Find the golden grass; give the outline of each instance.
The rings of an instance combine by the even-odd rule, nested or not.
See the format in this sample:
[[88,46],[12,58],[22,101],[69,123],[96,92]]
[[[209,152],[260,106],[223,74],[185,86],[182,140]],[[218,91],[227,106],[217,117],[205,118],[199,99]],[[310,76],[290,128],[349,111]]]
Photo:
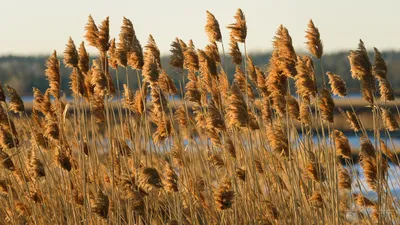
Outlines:
[[[181,76],[178,88],[162,68],[159,48],[151,34],[143,51],[130,20],[124,17],[118,42],[110,40],[108,16],[98,28],[91,15],[85,28],[87,43],[99,50],[99,58],[90,62],[83,42],[77,50],[73,40],[69,39],[64,55],[65,66],[72,68],[70,87],[74,97],[71,103],[60,97],[60,64],[55,51],[46,63],[49,88],[44,94],[34,88],[34,103],[24,103],[12,87],[6,86],[10,101],[6,101],[0,85],[0,224],[376,224],[395,224],[400,218],[398,214],[399,203],[390,191],[400,180],[398,174],[388,180],[388,161],[399,164],[390,136],[398,127],[398,112],[388,112],[389,108],[397,108],[397,101],[392,101],[383,58],[377,49],[375,62],[371,65],[363,42],[349,55],[353,76],[361,81],[363,99],[348,99],[345,84],[338,74],[328,73],[330,88],[325,80],[326,73],[315,74],[313,57],[296,55],[289,32],[282,24],[278,29],[273,42],[274,51],[267,69],[257,68],[245,51],[242,55],[239,45],[246,45],[247,27],[244,13],[239,9],[230,25],[230,54],[237,67],[232,84],[228,81],[219,47],[224,52],[219,24],[215,16],[207,11],[206,31],[211,43],[203,50],[196,49],[191,39],[187,44],[176,37],[171,46],[171,64]],[[353,171],[354,164],[348,139],[342,131],[350,128],[361,138],[360,163],[366,178],[366,186]],[[318,29],[311,20],[306,33],[307,47],[318,62],[323,56],[323,48]],[[129,79],[138,79],[139,89],[134,91],[125,83],[121,89],[112,82],[118,81],[118,74],[111,73],[120,66],[133,68],[137,74],[123,74]],[[382,101],[376,101],[375,78],[379,80]],[[366,117],[359,116],[354,107],[370,111]],[[377,193],[375,199],[363,194],[367,189]],[[365,136],[372,129],[376,141],[372,142]],[[182,100],[168,100],[178,93],[185,95]],[[344,98],[332,100],[332,92]],[[322,79],[323,87],[316,86],[318,79]],[[290,83],[295,83],[296,90],[290,90]],[[348,110],[339,114],[339,107]],[[339,163],[344,160],[346,168]]]

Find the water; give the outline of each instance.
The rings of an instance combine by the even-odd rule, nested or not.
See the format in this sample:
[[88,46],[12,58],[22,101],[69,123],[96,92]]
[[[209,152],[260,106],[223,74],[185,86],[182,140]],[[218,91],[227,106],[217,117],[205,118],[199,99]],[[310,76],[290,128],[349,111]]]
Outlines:
[[[399,145],[400,147],[400,138],[396,137],[391,137],[391,139],[388,138],[390,137],[384,138],[386,137],[381,137],[381,138],[387,145],[390,149],[393,149],[393,146],[398,147]],[[360,141],[359,139],[360,137],[353,134],[354,135],[346,135],[347,139],[348,138],[350,145],[352,149],[360,149]],[[368,137],[372,144],[375,144],[375,138],[372,136],[368,136]],[[314,136],[313,139],[314,143],[318,143],[319,140],[317,136]],[[325,141],[326,144],[329,144],[330,138],[326,138]],[[322,142],[325,140],[321,140]]]
[[[359,164],[356,164],[352,166],[351,171],[353,178],[352,189],[354,193],[361,193],[369,198],[373,200],[377,200],[377,194],[373,190],[369,188],[368,184],[367,184],[365,176],[361,167]],[[388,184],[392,194],[394,197],[396,201],[400,201],[400,179],[399,181],[400,174],[400,170],[399,166],[389,163],[388,178]],[[349,166],[345,166],[346,168],[350,169]]]

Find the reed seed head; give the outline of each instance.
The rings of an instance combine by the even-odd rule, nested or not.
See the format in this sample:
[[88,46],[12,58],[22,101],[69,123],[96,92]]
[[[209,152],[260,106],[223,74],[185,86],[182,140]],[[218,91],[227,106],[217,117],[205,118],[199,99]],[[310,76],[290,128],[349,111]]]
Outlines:
[[208,36],[210,42],[220,42],[222,41],[222,37],[220,29],[219,24],[214,15],[208,11],[206,11],[207,17],[207,22],[205,26],[205,30]]
[[226,27],[231,30],[231,35],[236,41],[244,43],[247,35],[247,28],[245,16],[241,9],[237,9],[236,15],[234,17],[236,21],[228,26]]
[[306,36],[307,42],[306,42],[308,49],[312,55],[313,54],[316,58],[320,59],[323,53],[323,46],[322,42],[320,38],[320,34],[318,28],[316,28],[311,18],[308,24],[308,28],[306,31]]

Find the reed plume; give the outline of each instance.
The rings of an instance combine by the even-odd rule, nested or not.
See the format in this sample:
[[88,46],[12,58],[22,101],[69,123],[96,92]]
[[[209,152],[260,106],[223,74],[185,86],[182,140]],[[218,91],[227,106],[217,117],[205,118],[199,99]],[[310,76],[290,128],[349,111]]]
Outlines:
[[136,111],[135,104],[135,97],[131,90],[129,89],[128,88],[126,84],[123,84],[123,93],[122,104],[123,108],[128,109],[132,111]]
[[257,87],[262,94],[262,95],[267,96],[271,95],[266,84],[266,79],[265,74],[260,68],[256,67],[255,66],[256,78],[256,83]]
[[321,182],[326,181],[327,177],[325,168],[323,167],[321,163],[316,160],[315,158],[311,158],[309,163],[307,165],[306,170],[308,178],[316,182]]
[[376,89],[375,84],[375,79],[372,73],[372,67],[364,44],[362,40],[360,41],[358,49],[354,51],[350,51],[350,55],[348,57],[350,62],[352,77],[361,81],[361,89],[362,95],[365,100],[371,104],[373,104],[374,100],[373,95]]
[[59,60],[58,60],[56,51],[54,51],[52,55],[47,59],[46,64],[47,69],[45,70],[45,74],[49,82],[50,88],[50,94],[51,94],[57,99],[59,99],[60,95],[60,74],[59,70],[60,70]]
[[186,49],[188,48],[188,45],[181,39],[179,39],[179,42],[182,48],[183,52],[187,50]]
[[74,43],[71,37],[70,37],[66,46],[66,48],[64,52],[64,61],[63,61],[66,67],[75,68],[73,67],[78,67],[79,58],[78,53],[78,51],[77,51]]
[[346,117],[346,121],[348,122],[349,126],[353,131],[357,132],[361,130],[361,125],[359,123],[358,118],[355,112],[349,111],[344,112],[344,111],[340,109],[341,113]]
[[91,76],[91,80],[90,82],[93,87],[94,94],[102,98],[106,96],[109,92],[108,91],[108,81],[106,76],[101,68],[99,63],[97,60],[93,60],[93,65],[91,69],[92,72]]
[[307,40],[306,44],[310,53],[314,55],[316,58],[320,59],[323,53],[323,46],[322,42],[320,38],[320,34],[318,28],[316,28],[311,18],[308,24],[308,28],[306,32],[306,36],[305,36]]
[[110,40],[109,31],[109,17],[106,17],[106,19],[104,19],[98,29],[97,36],[97,40],[96,46],[102,54],[104,54],[108,51],[109,45],[109,38]]
[[158,48],[152,36],[150,34],[149,38],[148,43],[145,48],[147,48],[146,49],[143,68],[142,74],[143,72],[144,81],[148,83],[151,88],[155,87],[158,81],[161,67],[160,60],[160,53]]
[[9,155],[4,151],[1,148],[0,150],[0,160],[1,164],[0,164],[3,168],[8,170],[10,171],[14,171],[16,167],[15,167],[13,162]]
[[249,119],[248,126],[252,131],[260,129],[260,126],[257,119],[256,115],[249,109],[248,110]]
[[365,80],[361,80],[361,92],[362,96],[366,102],[367,100],[367,102],[372,105],[374,102],[374,93],[372,89],[369,87],[371,87],[371,83],[369,81]]
[[110,73],[107,68],[105,75],[105,76],[107,80],[107,85],[108,93],[112,96],[114,96],[116,93],[116,88],[114,84],[113,80]]
[[[120,66],[126,67],[127,66],[128,58],[128,52],[131,50],[133,41],[135,37],[135,34],[133,26],[130,20],[124,17],[123,18],[123,23],[121,27],[121,30],[119,34],[119,42],[115,47],[115,41],[114,39],[111,43],[110,48],[113,47],[114,49],[112,52],[109,48],[109,51],[111,56],[113,55],[112,59],[116,59],[116,60]],[[111,45],[114,44],[114,46]]]
[[347,138],[342,131],[336,130],[334,130],[333,133],[333,139],[335,144],[336,150],[337,155],[339,155],[346,159],[351,159],[351,149],[349,140]]
[[207,81],[210,85],[211,83],[211,79],[217,77],[218,73],[217,69],[217,65],[215,59],[202,50],[198,50],[199,61],[200,71],[201,74],[203,79],[205,80],[209,80]]
[[331,89],[333,94],[339,96],[339,97],[343,97],[347,96],[347,90],[346,85],[344,81],[339,75],[331,73],[329,71],[326,73],[329,79],[329,84],[331,84]]
[[338,171],[338,181],[339,189],[346,190],[351,190],[351,185],[352,181],[348,170],[342,166],[340,165],[339,164]]
[[199,70],[199,60],[198,55],[193,44],[192,40],[190,40],[188,47],[185,49],[184,54],[184,68],[185,68],[192,72]]
[[98,43],[98,32],[99,32],[94,20],[93,19],[91,15],[89,15],[87,25],[86,23],[85,28],[86,32],[85,37],[88,42],[90,46],[97,47]]
[[311,98],[316,96],[316,91],[317,93],[315,81],[313,78],[314,74],[313,68],[308,67],[306,63],[305,58],[300,58],[302,57],[298,56],[297,59],[296,69],[297,73],[295,80],[296,93],[304,100],[309,103]]
[[128,19],[125,17],[123,17],[123,22],[119,35],[119,39],[118,48],[124,52],[126,54],[132,47],[133,42],[136,37],[132,22]]
[[266,130],[266,137],[273,151],[274,152],[279,155],[286,157],[288,157],[290,153],[289,150],[288,143],[288,139],[284,132],[284,130],[278,120],[274,123],[269,125]]
[[91,109],[92,115],[96,124],[101,124],[105,122],[105,106],[103,97],[97,95],[91,98],[90,99],[90,103],[92,107]]
[[369,77],[372,77],[372,67],[363,41],[361,39],[357,50],[353,51],[353,50],[350,51],[350,55],[348,56],[350,63],[352,76],[354,80],[355,79],[362,80],[364,77],[369,79]]
[[231,157],[236,158],[237,155],[235,146],[231,138],[227,136],[225,138],[225,142],[223,146],[223,149],[227,152],[228,152]]
[[138,39],[137,39],[135,31],[132,23],[128,18],[123,17],[123,23],[121,27],[121,30],[119,34],[119,42],[116,47],[115,49],[114,57],[120,66],[126,67],[128,65],[134,69],[141,70],[144,64],[143,53],[141,45]]
[[391,160],[394,164],[399,165],[400,162],[399,161],[397,157],[389,148],[381,138],[380,143],[380,145],[379,145],[382,152],[384,154]]
[[159,78],[160,70],[159,66],[157,64],[156,59],[155,57],[151,55],[147,55],[145,58],[145,62],[143,68],[143,74],[144,80],[142,80],[146,82],[150,85],[153,86],[157,84]]
[[181,168],[184,166],[184,154],[182,145],[180,143],[176,143],[179,141],[175,141],[173,145],[170,153],[172,160],[174,164],[175,165]]
[[72,164],[70,156],[69,156],[67,151],[64,149],[57,149],[55,156],[55,163],[63,169],[67,171],[71,171],[72,167]]
[[245,16],[241,9],[239,8],[236,13],[234,17],[236,21],[228,26],[226,27],[231,30],[231,35],[236,41],[244,43],[247,35],[247,28]]
[[250,80],[254,82],[254,84],[257,84],[257,77],[256,68],[254,64],[252,58],[251,60],[250,56],[247,56],[247,73],[250,79]]
[[354,194],[354,198],[357,205],[363,207],[371,207],[375,206],[375,203],[368,198],[361,194]]
[[75,68],[72,72],[70,76],[70,88],[72,92],[73,93],[77,96],[85,96],[86,93],[84,83],[84,76],[79,68]]
[[[6,180],[0,180],[0,196],[7,198],[8,198],[8,196],[12,193],[15,194],[15,190],[7,184],[9,182]],[[9,193],[9,189],[10,191],[11,193]]]
[[225,163],[220,154],[216,153],[211,153],[207,159],[208,163],[209,161],[211,165],[216,167],[216,168],[220,169],[225,166]]
[[364,172],[365,178],[366,176],[366,181],[368,185],[372,190],[377,191],[378,185],[378,170],[380,173],[381,180],[383,178],[384,178],[387,171],[387,163],[383,158],[378,166],[377,161],[377,159],[375,149],[370,140],[366,138],[361,138],[360,142],[361,148],[361,150],[359,154],[360,156],[360,164]]
[[47,89],[40,103],[40,107],[41,111],[46,117],[47,118],[53,118],[55,112],[52,106],[51,100],[50,97],[50,89]]
[[263,166],[262,165],[260,161],[258,160],[256,160],[254,161],[256,170],[259,174],[263,174],[264,172]]
[[273,43],[275,54],[276,54],[277,66],[279,69],[285,76],[290,77],[295,77],[297,73],[296,68],[297,55],[296,54],[293,47],[292,42],[291,36],[290,36],[288,31],[284,26],[280,25],[280,26],[276,32]]
[[287,94],[287,83],[288,81],[286,76],[282,74],[276,64],[276,57],[275,59],[274,56],[270,59],[270,63],[268,67],[268,74],[267,78],[266,83],[269,88],[270,94],[269,98],[270,98],[272,105],[272,106],[276,111],[279,116],[284,116],[286,113],[286,101],[285,97]]
[[387,67],[385,62],[380,51],[376,48],[374,48],[375,56],[374,63],[372,69],[373,74],[378,81],[379,83],[380,99],[383,101],[391,101],[395,100],[394,92],[387,78]]
[[96,214],[101,217],[101,218],[106,219],[108,218],[109,204],[110,203],[109,200],[108,196],[102,191],[99,189],[95,197],[95,198],[92,199],[91,204],[91,208],[92,212]]
[[188,112],[186,110],[184,106],[180,106],[175,112],[174,117],[175,121],[177,122],[182,133],[184,138],[190,138],[191,135],[189,131],[189,119],[187,115]]
[[230,50],[229,55],[230,55],[232,59],[234,64],[239,65],[241,65],[242,61],[242,55],[239,48],[238,44],[234,37],[231,34],[230,39],[230,44],[229,42]]
[[30,176],[34,179],[38,179],[45,176],[46,175],[43,163],[42,162],[38,157],[38,148],[36,147],[32,147],[32,152],[31,150],[29,161],[27,162],[28,164],[28,169]]
[[165,71],[166,70],[162,70],[160,75],[158,79],[158,83],[161,89],[164,93],[167,93],[172,95],[176,95],[178,92],[178,90],[175,85],[173,80],[171,78]]
[[[48,141],[43,135],[43,134],[36,130],[33,130],[31,137],[31,140],[33,144],[44,149],[47,149]],[[44,125],[39,124],[38,126],[40,127]]]
[[308,104],[304,103],[306,102],[301,102],[300,105],[299,110],[300,122],[305,125],[310,127],[312,126],[311,113]]
[[174,170],[174,169],[171,165],[167,163],[164,170],[164,178],[165,176],[164,185],[165,189],[169,192],[178,192],[178,177]]
[[221,59],[219,53],[218,47],[216,43],[217,42],[210,42],[205,48],[205,52],[209,58],[216,62],[216,64],[220,64],[221,63]]
[[189,101],[192,102],[196,103],[197,105],[201,105],[201,91],[200,93],[196,75],[191,71],[189,69],[189,72],[188,77],[190,81],[187,83],[185,88],[186,88],[185,96],[184,98]]
[[125,50],[117,48],[117,45],[115,41],[115,37],[110,40],[110,45],[108,50],[109,60],[109,64],[113,69],[117,70],[118,68],[118,66],[127,67],[128,63],[128,53],[123,51]]
[[215,202],[219,210],[225,210],[231,208],[232,206],[235,195],[234,191],[232,189],[232,185],[230,181],[226,178],[223,180],[222,180],[214,196]]
[[4,128],[7,132],[11,133],[16,138],[18,135],[15,125],[13,121],[9,115],[8,117],[6,110],[2,107],[0,107],[0,126]]
[[321,193],[316,191],[314,191],[312,195],[308,200],[311,205],[315,207],[320,208],[324,207],[324,205]]
[[322,119],[326,121],[326,122],[333,123],[334,115],[334,111],[335,105],[330,93],[327,89],[324,88],[320,93],[321,96],[320,97],[319,107],[321,112],[321,115]]
[[89,55],[86,50],[84,43],[85,42],[81,42],[78,53],[78,59],[79,59],[78,63],[78,67],[83,74],[87,74],[89,70]]
[[379,83],[380,99],[385,102],[386,101],[394,101],[395,99],[395,94],[393,89],[391,86],[390,82],[386,79],[378,79]]
[[15,147],[19,143],[18,139],[17,139],[13,137],[11,132],[2,127],[0,127],[0,146],[4,149],[11,149]]
[[18,213],[18,217],[25,217],[27,220],[26,216],[27,217],[31,216],[31,208],[25,204],[19,201],[16,201],[14,205],[15,207],[16,212]]
[[136,38],[134,38],[133,42],[132,47],[128,53],[128,65],[132,67],[132,69],[141,70],[144,64],[144,61],[143,50],[139,40]]
[[184,52],[182,47],[178,38],[176,38],[174,42],[172,42],[170,51],[172,54],[170,57],[170,65],[171,65],[176,68],[183,69],[184,61]]
[[229,97],[229,104],[227,110],[228,124],[229,127],[235,126],[240,127],[247,127],[249,121],[249,117],[246,103],[244,98],[237,83],[234,83],[231,88],[232,93]]
[[0,81],[0,102],[4,102],[5,104],[6,99],[4,90],[2,86],[2,84]]
[[219,72],[218,79],[218,88],[221,98],[222,102],[225,103],[228,101],[228,95],[230,88],[230,86],[227,74],[225,72],[222,68]]
[[161,66],[160,51],[152,35],[149,35],[148,41],[145,47],[146,51],[144,55],[145,59],[150,56],[153,56],[155,61],[158,66]]
[[[160,117],[161,115],[166,113],[168,108],[167,104],[167,100],[165,96],[159,88],[151,88],[150,91],[151,101],[152,105],[152,109],[151,109],[154,116]],[[160,118],[154,118],[158,120]]]
[[374,57],[374,62],[372,68],[372,72],[374,76],[378,79],[387,79],[387,74],[388,70],[386,64],[380,51],[376,48],[374,48],[375,58]]
[[300,120],[300,108],[299,104],[296,99],[292,96],[290,95],[286,95],[286,99],[288,111],[288,113],[291,119],[296,120]]
[[169,118],[167,114],[167,110],[168,108],[167,104],[167,100],[163,93],[162,92],[158,87],[152,87],[150,91],[152,105],[151,114],[150,116],[152,120],[157,126],[156,132],[153,133],[154,142],[159,143],[167,138],[171,133],[172,128],[170,119]]
[[234,77],[234,83],[238,84],[238,86],[240,90],[244,95],[245,93],[246,95],[248,86],[245,85],[248,85],[246,81],[246,77],[243,71],[240,67],[241,66],[236,66]]
[[220,113],[217,107],[216,108],[216,104],[214,101],[210,101],[210,102],[208,105],[206,119],[206,125],[207,129],[212,130],[210,129],[215,129],[219,131],[223,131],[226,129],[224,119],[222,115]]
[[207,17],[207,21],[205,26],[205,30],[208,36],[209,41],[212,42],[220,42],[222,41],[222,37],[220,29],[219,24],[214,15],[208,11],[206,11]]
[[391,111],[387,109],[381,108],[382,116],[382,120],[384,125],[387,130],[391,131],[395,131],[399,129],[399,125],[394,116],[391,112]]
[[133,211],[139,214],[139,215],[143,215],[145,210],[145,203],[143,198],[139,191],[132,190],[131,189],[126,197],[130,200]]
[[155,188],[162,188],[163,186],[160,176],[158,172],[155,168],[149,167],[144,167],[139,170],[138,181],[139,185],[143,188],[147,190],[151,190]]
[[241,181],[245,181],[246,179],[246,170],[245,170],[241,168],[237,168],[236,171],[236,175]]
[[21,98],[18,94],[15,89],[14,89],[8,85],[5,85],[5,86],[8,91],[10,100],[9,103],[9,109],[15,113],[23,113],[25,110],[24,104]]
[[374,147],[370,140],[366,137],[361,137],[360,140],[360,146],[361,150],[359,154],[360,154],[361,160],[363,159],[361,158],[368,158],[368,157],[372,158],[376,158],[375,148]]

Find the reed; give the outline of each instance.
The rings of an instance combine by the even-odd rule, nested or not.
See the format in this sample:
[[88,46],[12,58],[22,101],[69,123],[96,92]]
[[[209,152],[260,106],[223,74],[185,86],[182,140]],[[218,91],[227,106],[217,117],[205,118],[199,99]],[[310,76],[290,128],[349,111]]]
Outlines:
[[[293,41],[287,28],[279,25],[272,43],[273,51],[266,70],[256,65],[246,51],[242,54],[238,43],[245,44],[248,33],[246,19],[242,10],[238,9],[234,17],[235,22],[229,25],[229,56],[236,68],[231,82],[226,70],[226,57],[221,58],[219,44],[223,43],[219,22],[211,12],[206,12],[205,30],[210,43],[203,49],[197,49],[191,39],[187,43],[176,37],[171,44],[169,63],[181,78],[179,86],[175,86],[172,74],[166,74],[160,59],[160,48],[151,34],[143,50],[132,22],[124,16],[117,40],[111,37],[108,16],[98,26],[90,15],[85,30],[86,45],[83,41],[77,49],[72,39],[68,39],[62,63],[71,70],[70,85],[74,100],[68,103],[62,96],[60,70],[61,62],[55,50],[47,61],[45,75],[50,87],[43,92],[35,88],[32,114],[25,113],[24,103],[14,88],[0,85],[0,192],[0,224],[395,224],[400,220],[397,196],[392,191],[400,180],[395,169],[399,164],[391,134],[399,129],[397,114],[392,114],[386,106],[376,104],[375,80],[379,82],[380,97],[384,102],[394,100],[394,94],[386,75],[387,69],[383,56],[376,47],[374,63],[370,61],[364,44],[361,40],[357,49],[349,52],[349,61],[353,78],[359,80],[363,96],[373,111],[374,142],[366,135],[365,123],[354,109],[345,111],[335,106],[332,96],[347,97],[346,80],[333,72],[327,72],[330,86],[318,85],[314,64],[315,57],[322,64],[323,45],[319,31],[311,19],[306,29],[306,46],[311,54],[299,55],[294,48],[299,40]],[[359,157],[363,179],[355,173],[352,146],[333,115],[338,109],[348,125],[360,139]],[[90,62],[86,44],[99,50],[98,58]],[[136,79],[128,73],[128,66],[136,71],[138,87],[129,86],[128,79]],[[119,84],[118,67],[126,68],[127,83]],[[174,99],[179,93],[183,96],[180,106]],[[292,82],[295,88],[290,90]]]

